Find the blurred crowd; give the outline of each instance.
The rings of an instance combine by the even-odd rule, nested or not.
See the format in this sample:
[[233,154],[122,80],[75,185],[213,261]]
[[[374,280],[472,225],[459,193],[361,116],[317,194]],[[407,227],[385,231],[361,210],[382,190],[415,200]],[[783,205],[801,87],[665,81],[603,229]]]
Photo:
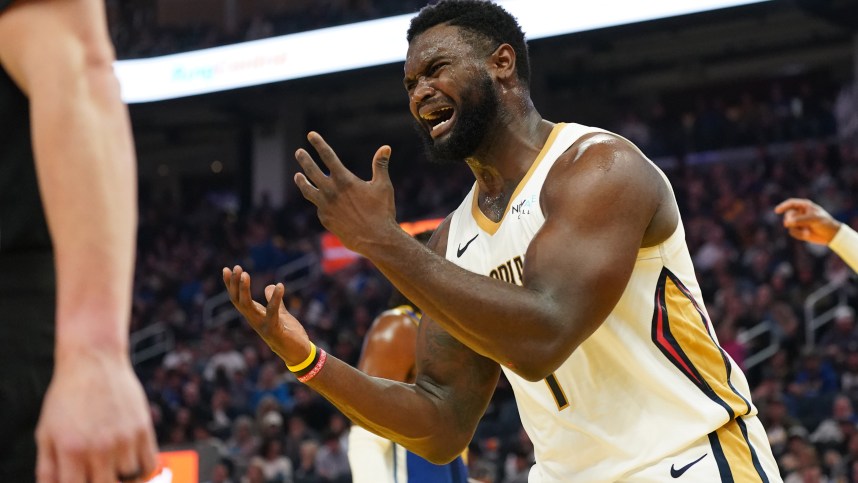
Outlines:
[[[223,23],[209,23],[191,22],[181,26],[169,25],[159,21],[157,0],[141,0],[131,1],[107,0],[110,31],[119,59],[142,58],[195,50],[327,27],[415,12],[430,2],[423,0],[292,0],[282,5],[280,11],[259,11],[249,15],[245,15],[246,19],[234,26],[228,26]],[[248,8],[236,1],[235,9]],[[221,8],[221,3],[212,2],[212,8]]]

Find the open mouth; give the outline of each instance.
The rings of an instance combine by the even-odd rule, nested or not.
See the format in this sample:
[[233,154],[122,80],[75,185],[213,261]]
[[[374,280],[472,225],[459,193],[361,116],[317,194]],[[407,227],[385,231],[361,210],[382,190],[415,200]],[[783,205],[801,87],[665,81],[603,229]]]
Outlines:
[[431,136],[436,137],[444,133],[452,123],[455,112],[452,107],[443,107],[422,115],[423,120],[429,125]]

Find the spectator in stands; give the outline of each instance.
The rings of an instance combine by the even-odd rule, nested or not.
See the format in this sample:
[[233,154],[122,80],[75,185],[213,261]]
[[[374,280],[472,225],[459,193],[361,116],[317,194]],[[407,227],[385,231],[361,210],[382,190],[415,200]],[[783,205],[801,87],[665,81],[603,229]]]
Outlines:
[[251,403],[252,396],[256,386],[247,378],[245,370],[237,370],[233,375],[231,380],[227,379],[229,382],[230,399],[233,403],[239,413],[244,414],[253,414],[253,409]]
[[776,458],[780,458],[786,451],[790,433],[795,428],[801,427],[801,424],[790,416],[783,398],[780,394],[775,394],[764,400],[765,404],[761,405],[760,410],[761,419],[766,429],[767,435],[772,448],[773,453]]
[[224,370],[227,377],[232,377],[236,371],[246,370],[246,365],[243,356],[235,349],[233,341],[229,337],[221,336],[218,342],[218,347],[217,351],[209,360],[204,372],[205,379],[210,382],[215,380],[216,373],[219,368]]
[[854,404],[858,403],[858,346],[850,346],[847,350],[845,361],[840,374],[840,386],[841,392],[849,397]]
[[719,324],[716,330],[718,340],[725,352],[730,355],[740,368],[746,370],[745,361],[747,354],[747,350],[745,344],[738,339],[738,335],[736,327],[733,324],[727,323],[725,324]]
[[299,451],[300,455],[295,473],[295,483],[325,483],[316,468],[316,458],[319,446],[315,439],[306,439],[300,445]]
[[233,471],[233,463],[228,459],[224,458],[217,462],[212,470],[212,475],[210,479],[204,483],[233,483],[232,477]]
[[241,483],[269,483],[265,477],[262,460],[257,456],[252,457],[241,481]]
[[836,98],[834,106],[834,113],[837,123],[837,134],[841,143],[857,146],[856,139],[858,139],[858,83],[852,81],[843,86]]
[[186,382],[182,387],[182,407],[186,408],[190,413],[192,424],[205,424],[211,420],[211,405],[204,401],[200,393],[202,390],[198,381],[193,379]]
[[322,445],[316,454],[315,465],[318,474],[324,483],[345,483],[351,481],[349,460],[348,462],[346,449],[342,446],[341,435],[331,431],[327,431],[322,439]]
[[282,438],[284,419],[273,399],[269,400],[274,403],[266,409],[259,408],[262,410],[258,419],[258,423],[260,430],[260,435],[263,441],[266,441],[270,439],[278,439]]
[[294,462],[300,462],[302,459],[301,452],[301,448],[304,442],[308,440],[318,441],[318,434],[311,430],[306,424],[305,420],[301,416],[293,415],[288,418],[288,423],[284,440],[284,453]]
[[836,308],[834,313],[833,326],[828,329],[819,340],[819,344],[822,349],[824,354],[832,361],[839,366],[843,366],[848,351],[850,347],[858,347],[858,329],[855,324],[855,318],[854,309],[846,305],[843,305]]
[[280,408],[287,411],[291,410],[293,403],[289,387],[277,373],[277,369],[274,363],[269,362],[263,365],[260,371],[259,379],[254,390],[251,400],[251,409],[255,411],[263,398],[267,396],[273,397],[277,402]]
[[789,393],[794,402],[795,414],[806,428],[815,428],[827,415],[832,400],[838,388],[837,376],[830,364],[822,358],[818,352],[808,348],[802,357],[801,364],[792,382],[789,386]]
[[259,457],[264,475],[267,483],[293,483],[293,467],[292,463],[283,453],[283,442],[278,438],[268,438],[262,444],[260,448]]
[[255,432],[253,420],[247,416],[242,416],[237,418],[234,424],[231,438],[227,443],[227,453],[236,466],[239,474],[243,474],[253,456],[257,454],[259,446],[259,440]]
[[858,420],[854,412],[851,400],[846,396],[841,394],[835,397],[832,404],[832,411],[830,416],[822,421],[810,435],[809,440],[819,447],[826,449],[837,449],[840,453],[844,451],[849,436],[854,432],[855,426]]
[[231,403],[229,391],[223,387],[216,387],[212,393],[210,405],[211,409],[208,424],[208,428],[211,433],[222,440],[227,440],[234,421],[237,416],[237,412]]

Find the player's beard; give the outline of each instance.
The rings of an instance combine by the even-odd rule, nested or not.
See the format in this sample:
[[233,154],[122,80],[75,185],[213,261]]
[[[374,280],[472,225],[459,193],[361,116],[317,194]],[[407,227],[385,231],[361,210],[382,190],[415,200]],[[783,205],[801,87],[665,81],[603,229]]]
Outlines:
[[478,83],[472,84],[462,92],[461,103],[456,113],[456,120],[452,130],[441,139],[434,140],[424,125],[415,121],[415,127],[423,141],[425,150],[430,161],[440,164],[458,163],[473,155],[483,142],[498,116],[500,103],[498,95],[487,72],[483,71]]

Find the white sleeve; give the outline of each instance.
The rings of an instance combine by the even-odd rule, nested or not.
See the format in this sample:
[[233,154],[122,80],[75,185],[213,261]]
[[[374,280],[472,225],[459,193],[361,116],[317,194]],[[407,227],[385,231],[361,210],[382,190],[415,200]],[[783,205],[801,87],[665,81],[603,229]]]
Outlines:
[[828,246],[854,271],[858,271],[858,233],[845,223],[842,223],[840,228]]
[[351,469],[353,483],[394,483],[395,459],[394,446],[392,442],[356,425],[352,425],[348,437],[348,457]]

